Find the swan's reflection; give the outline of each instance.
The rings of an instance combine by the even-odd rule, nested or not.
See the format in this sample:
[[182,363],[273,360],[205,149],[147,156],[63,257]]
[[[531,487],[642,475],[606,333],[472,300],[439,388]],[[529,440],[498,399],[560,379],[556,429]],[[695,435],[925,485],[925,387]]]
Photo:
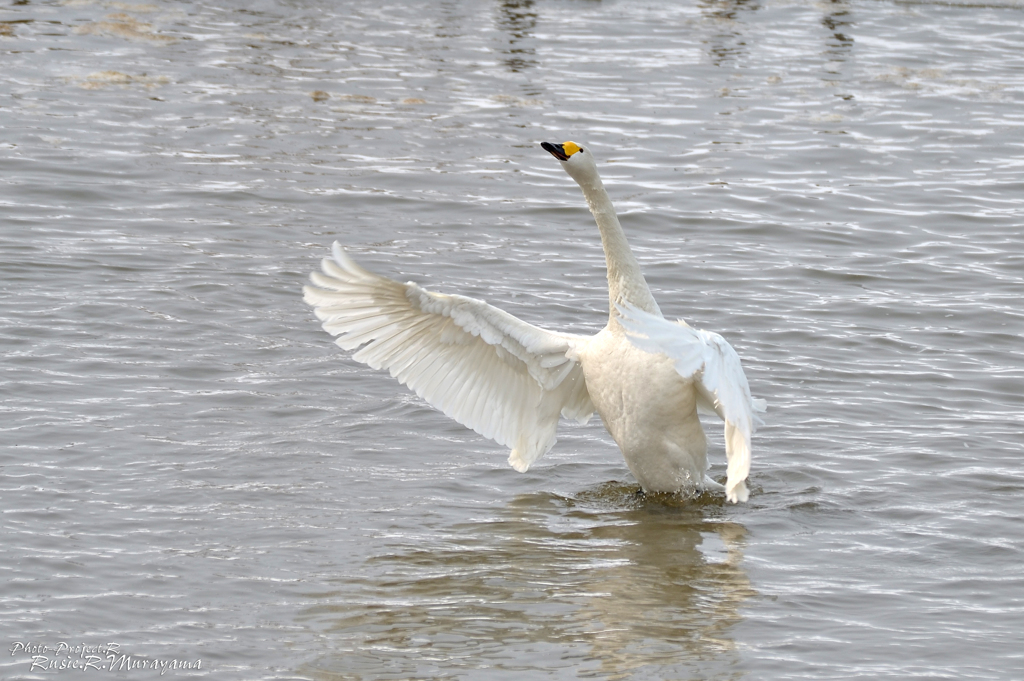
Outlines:
[[[543,493],[519,496],[495,517],[461,525],[423,547],[409,546],[374,561],[379,578],[360,582],[364,592],[359,603],[338,603],[308,614],[327,617],[336,652],[302,672],[327,679],[344,669],[345,678],[373,678],[382,671],[418,678],[474,669],[499,669],[531,673],[561,669],[602,678],[626,678],[643,671],[659,677],[698,674],[701,679],[736,679],[740,674],[729,629],[741,619],[737,609],[753,592],[741,565],[745,531],[741,525],[714,520],[722,512],[720,504],[636,497],[632,486],[610,483],[571,499]],[[349,600],[353,580],[346,580],[339,597]]]
[[827,10],[822,19],[822,25],[832,34],[826,42],[827,48],[827,54],[832,58],[842,60],[847,59],[854,40],[846,31],[853,25],[849,6],[845,0],[830,0],[825,6]]
[[698,5],[705,23],[711,29],[707,37],[702,41],[706,44],[712,63],[716,66],[722,66],[733,61],[738,61],[747,56],[748,51],[746,32],[743,22],[743,15],[762,9],[757,0],[699,0]]
[[531,38],[538,20],[538,15],[534,7],[534,0],[504,0],[499,6],[498,26],[508,34],[508,45],[503,51],[507,56],[504,61],[507,68],[512,72],[516,73],[536,65],[534,48],[523,44]]

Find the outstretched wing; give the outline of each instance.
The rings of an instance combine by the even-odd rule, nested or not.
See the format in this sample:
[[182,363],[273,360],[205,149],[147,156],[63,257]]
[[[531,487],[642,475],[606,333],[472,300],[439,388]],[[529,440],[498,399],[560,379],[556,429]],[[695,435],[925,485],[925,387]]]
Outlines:
[[766,401],[753,398],[739,358],[735,351],[723,337],[716,333],[690,328],[683,320],[675,323],[628,305],[619,305],[620,321],[633,345],[648,352],[665,354],[674,361],[677,372],[685,378],[694,380],[702,401],[707,402],[725,423],[725,440],[728,465],[726,491],[727,499],[733,502],[748,500],[748,493],[745,482],[749,472],[751,455],[751,436],[757,425],[764,424],[755,412],[766,412]]
[[447,415],[484,436],[512,449],[508,462],[521,473],[553,446],[559,414],[585,423],[594,412],[576,350],[585,337],[550,332],[527,323],[484,302],[463,296],[432,293],[410,282],[404,284],[372,273],[357,265],[335,241],[332,259],[322,260],[322,273],[311,274],[312,286],[304,287],[304,300],[313,307],[325,330],[338,337],[336,343],[347,351],[361,347],[352,358],[376,369],[383,369]]

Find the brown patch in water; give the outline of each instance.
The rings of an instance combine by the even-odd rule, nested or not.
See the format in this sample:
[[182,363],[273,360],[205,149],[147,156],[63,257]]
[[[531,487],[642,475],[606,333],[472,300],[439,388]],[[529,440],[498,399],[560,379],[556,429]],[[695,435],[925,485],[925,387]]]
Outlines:
[[61,0],[58,4],[62,6],[75,7],[83,7],[87,6],[100,5],[111,9],[125,11],[132,11],[142,13],[152,13],[160,11],[161,7],[155,4],[136,4],[115,0],[111,0],[104,2],[99,2],[96,0]]
[[91,22],[75,28],[74,33],[81,35],[88,34],[114,36],[134,41],[149,42],[155,44],[168,44],[177,41],[172,37],[155,33],[152,24],[141,21],[125,13],[115,13],[107,16],[104,21]]
[[136,4],[114,1],[104,3],[104,6],[114,9],[118,9],[124,11],[132,11],[142,13],[152,13],[160,11],[161,8],[157,5],[151,4]]
[[113,86],[125,88],[134,85],[141,85],[149,90],[169,82],[169,78],[165,76],[149,76],[145,74],[133,75],[115,71],[103,71],[91,73],[78,84],[83,89],[95,90]]
[[526,99],[511,95],[502,94],[492,95],[491,100],[508,106],[519,107],[526,107],[539,106],[543,105],[543,101],[539,99]]

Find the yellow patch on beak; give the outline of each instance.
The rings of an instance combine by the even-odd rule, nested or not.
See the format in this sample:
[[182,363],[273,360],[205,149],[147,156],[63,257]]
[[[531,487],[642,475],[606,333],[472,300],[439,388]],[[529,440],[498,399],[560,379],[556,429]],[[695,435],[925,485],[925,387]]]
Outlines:
[[571,141],[566,141],[562,146],[564,152],[567,158],[580,151],[582,149],[577,144]]

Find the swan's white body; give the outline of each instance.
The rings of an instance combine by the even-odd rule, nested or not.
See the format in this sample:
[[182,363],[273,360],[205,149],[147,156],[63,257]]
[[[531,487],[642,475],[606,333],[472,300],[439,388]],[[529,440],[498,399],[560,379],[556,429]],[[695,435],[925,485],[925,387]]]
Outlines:
[[432,293],[412,283],[403,284],[361,269],[335,242],[332,260],[326,259],[303,292],[328,332],[339,336],[337,343],[348,351],[363,346],[352,357],[375,368],[383,368],[453,419],[511,449],[509,463],[521,473],[553,446],[559,416],[586,422],[595,410],[621,449],[629,468],[646,492],[672,492],[722,488],[707,476],[706,440],[697,415],[698,407],[724,419],[728,466],[725,493],[730,502],[747,501],[746,481],[750,464],[750,438],[764,403],[752,398],[738,356],[721,336],[664,320],[633,255],[590,153],[570,142],[563,145],[544,144],[580,186],[600,230],[607,261],[610,304],[609,324],[594,337],[552,332],[533,326],[477,299]]

